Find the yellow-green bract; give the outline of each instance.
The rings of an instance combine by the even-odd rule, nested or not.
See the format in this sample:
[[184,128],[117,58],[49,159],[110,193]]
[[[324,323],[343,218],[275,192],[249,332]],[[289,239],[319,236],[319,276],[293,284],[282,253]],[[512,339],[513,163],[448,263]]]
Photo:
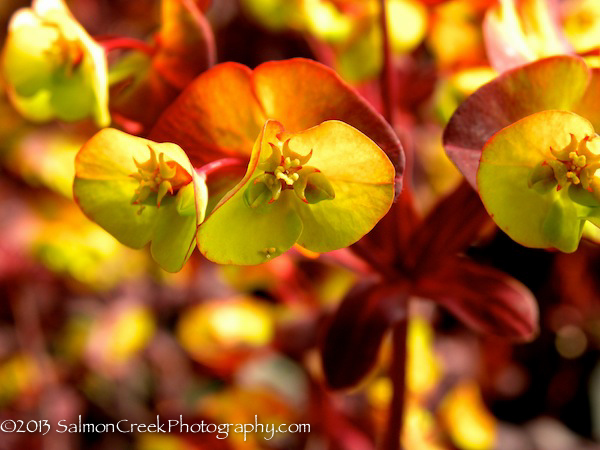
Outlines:
[[488,141],[483,150],[477,176],[477,185],[484,205],[498,226],[514,240],[525,246],[539,248],[555,248],[564,252],[572,252],[577,249],[586,220],[600,226],[600,205],[596,170],[600,168],[600,142],[590,122],[582,117],[567,111],[549,110],[530,115],[499,131]]
[[157,143],[108,128],[99,132],[83,146],[76,158],[76,173],[73,190],[75,199],[85,214],[125,245],[135,248],[142,248],[151,241],[151,255],[163,269],[173,272],[180,270],[194,248],[196,228],[203,219],[208,194],[203,178],[196,174],[186,155],[179,146],[169,143]]
[[10,100],[21,114],[30,120],[40,122],[56,119],[74,121],[92,116],[98,126],[107,126],[110,122],[108,107],[108,82],[106,56],[103,48],[94,41],[73,17],[62,0],[35,0],[31,8],[20,9],[12,17],[1,60],[1,73],[7,83]]
[[[340,121],[328,121],[300,133],[286,133],[279,122],[268,120],[254,145],[246,174],[237,186],[226,194],[198,230],[197,240],[199,249],[207,258],[219,263],[247,265],[262,263],[288,250],[295,243],[314,252],[326,252],[351,245],[372,229],[390,208],[394,197],[394,168],[388,157],[374,142],[354,128]],[[315,189],[321,192],[313,201],[302,196],[307,192],[296,187],[296,183],[302,183],[303,175],[293,169],[301,164],[303,155],[311,168],[310,173],[321,173],[323,177],[314,183]],[[265,174],[276,177],[276,188],[269,186],[260,198],[248,193],[248,189],[253,190]],[[295,155],[298,165],[285,164],[285,155],[277,152],[287,144]],[[275,152],[281,159],[281,165],[277,166],[272,159]]]

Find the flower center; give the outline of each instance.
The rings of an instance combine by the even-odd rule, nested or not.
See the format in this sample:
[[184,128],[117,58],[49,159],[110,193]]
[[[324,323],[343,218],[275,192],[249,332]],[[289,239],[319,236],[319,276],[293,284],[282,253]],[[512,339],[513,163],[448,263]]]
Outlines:
[[67,76],[71,76],[74,72],[79,67],[83,60],[84,56],[84,50],[81,41],[73,37],[67,37],[60,25],[51,21],[42,20],[41,26],[48,28],[55,29],[58,34],[57,38],[54,42],[53,46],[44,51],[46,57],[53,59],[57,67],[62,67]]
[[160,207],[162,201],[168,192],[171,196],[177,191],[191,182],[193,177],[175,161],[165,161],[165,156],[163,152],[159,153],[158,158],[154,149],[149,144],[150,157],[146,162],[140,163],[134,158],[134,162],[139,171],[129,175],[139,181],[139,185],[132,200],[132,204],[141,206],[138,215],[142,212],[145,207],[142,203],[147,202],[155,202],[152,197],[156,196],[156,206]]
[[284,141],[269,142],[272,151],[270,157],[258,164],[257,169],[264,172],[250,181],[243,196],[248,206],[255,208],[261,205],[273,203],[279,199],[284,190],[293,190],[297,197],[306,203],[314,204],[324,200],[332,199],[336,196],[333,187],[324,174],[317,168],[305,165],[312,158],[312,150],[306,155],[301,155],[291,150],[289,145],[290,139]]
[[571,142],[561,150],[549,149],[554,159],[545,160],[533,168],[530,173],[528,183],[530,188],[540,182],[556,184],[556,191],[570,185],[580,186],[600,199],[600,177],[595,174],[600,168],[600,152],[591,150],[590,146],[594,146],[598,149],[600,142],[600,136],[586,136],[578,142],[574,135],[570,134]]

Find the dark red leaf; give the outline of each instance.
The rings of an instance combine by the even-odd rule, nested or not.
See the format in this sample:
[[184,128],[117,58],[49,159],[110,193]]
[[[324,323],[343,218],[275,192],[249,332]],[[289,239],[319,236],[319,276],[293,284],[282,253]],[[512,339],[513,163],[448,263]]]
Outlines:
[[466,249],[477,237],[479,231],[490,219],[477,194],[467,182],[462,182],[454,191],[438,202],[411,238],[409,250],[405,252],[404,265],[409,270],[413,269],[421,273],[429,268],[447,255],[453,255]]
[[389,327],[398,320],[405,319],[403,312],[401,293],[398,288],[375,283],[357,285],[346,297],[335,314],[324,339],[321,352],[324,371],[328,385],[334,389],[339,389],[351,387],[361,381],[375,365],[382,340]]
[[398,261],[398,257],[407,253],[411,237],[420,222],[420,219],[415,209],[412,194],[409,189],[404,189],[398,197],[387,214],[377,224],[373,230],[351,247],[355,252],[369,261],[376,260],[378,265],[375,269],[382,267],[393,267]]
[[481,333],[499,336],[519,341],[533,340],[538,331],[538,307],[533,294],[521,283],[509,276],[493,268],[483,266],[463,258],[455,257],[446,260],[433,272],[418,281],[415,294],[435,301],[447,309],[472,329]]

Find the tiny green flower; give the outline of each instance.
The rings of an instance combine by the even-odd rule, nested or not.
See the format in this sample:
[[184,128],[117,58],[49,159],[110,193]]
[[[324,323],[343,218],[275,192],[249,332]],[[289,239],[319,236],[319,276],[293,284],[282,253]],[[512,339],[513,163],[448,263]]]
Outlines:
[[194,247],[196,228],[203,219],[208,195],[203,177],[196,173],[183,150],[175,144],[154,142],[127,134],[110,128],[100,131],[83,146],[76,158],[76,173],[73,191],[75,199],[85,214],[124,244],[133,248],[141,248],[151,241],[151,252],[154,259],[167,271],[178,271],[189,257]]
[[600,140],[589,121],[573,113],[562,111],[543,111],[524,118],[496,133],[484,147],[477,175],[477,184],[483,203],[497,225],[516,241],[528,247],[545,248],[555,248],[565,252],[576,251],[586,221],[600,226]]
[[258,169],[265,171],[260,175],[256,176],[249,184],[245,191],[244,198],[249,206],[256,208],[268,198],[268,204],[278,200],[282,192],[286,190],[293,190],[297,197],[306,203],[314,204],[327,199],[332,200],[335,196],[334,189],[325,176],[317,168],[304,165],[311,159],[312,150],[307,155],[302,156],[290,150],[289,139],[283,142],[277,140],[276,143],[269,142],[272,151],[270,157],[258,165]]
[[9,96],[13,104],[24,117],[34,121],[48,121],[56,118],[67,121],[76,121],[91,116],[99,126],[107,126],[110,122],[108,107],[108,82],[106,57],[103,48],[94,41],[73,17],[62,0],[34,0],[31,8],[22,8],[14,14],[9,25],[8,35],[2,53],[0,64],[0,71],[7,85]]
[[389,209],[394,197],[394,168],[388,157],[373,141],[351,126],[339,121],[327,121],[300,133],[287,133],[279,122],[268,119],[255,143],[246,174],[240,183],[224,196],[198,230],[197,240],[199,249],[207,258],[216,262],[245,265],[260,264],[282,254],[296,243],[313,252],[326,252],[351,245],[372,229]]

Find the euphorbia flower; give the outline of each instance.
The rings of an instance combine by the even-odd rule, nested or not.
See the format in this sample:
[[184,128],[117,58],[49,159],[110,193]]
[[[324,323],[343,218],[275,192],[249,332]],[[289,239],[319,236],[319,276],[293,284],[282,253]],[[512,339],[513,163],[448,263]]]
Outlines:
[[8,86],[8,91],[11,101],[23,116],[34,121],[46,121],[56,118],[67,121],[75,121],[91,116],[99,126],[109,125],[107,64],[104,50],[87,33],[73,17],[62,0],[34,0],[31,8],[20,9],[12,17],[6,42],[2,52],[1,72]]
[[247,172],[242,181],[223,198],[199,229],[197,239],[199,248],[207,258],[220,263],[259,264],[285,252],[296,242],[314,252],[326,252],[351,245],[367,233],[390,208],[394,195],[394,168],[387,156],[377,145],[357,130],[342,122],[328,121],[300,133],[286,133],[282,125],[275,121],[267,121],[254,146]]
[[539,61],[508,72],[479,89],[459,107],[447,126],[444,136],[444,144],[448,154],[472,185],[477,187],[487,210],[495,221],[511,238],[528,247],[555,248],[567,252],[575,251],[588,221],[595,225],[600,224],[596,170],[600,159],[596,131],[600,126],[600,115],[598,111],[600,73],[595,69],[591,71],[579,57],[558,56]]
[[589,219],[594,223],[600,223],[600,177],[594,174],[600,167],[600,141],[589,121],[575,114],[564,111],[543,111],[527,117],[505,128],[493,136],[484,147],[477,176],[479,192],[484,204],[498,226],[516,241],[530,247],[546,248],[553,247],[565,252],[571,252],[577,249],[585,221]]
[[331,70],[313,61],[295,59],[262,64],[253,71],[236,63],[221,64],[199,76],[169,108],[158,121],[150,137],[155,140],[175,142],[183,147],[194,164],[205,164],[222,157],[237,157],[244,161],[250,160],[246,173],[237,185],[233,184],[198,230],[198,248],[210,259],[220,263],[255,264],[264,262],[286,251],[295,243],[314,251],[325,252],[350,245],[368,232],[387,211],[393,199],[395,183],[399,184],[403,166],[403,155],[397,137],[384,120]]
[[168,143],[156,143],[142,138],[131,136],[118,130],[107,128],[99,132],[83,146],[76,158],[76,173],[73,191],[75,199],[85,214],[124,244],[134,248],[141,248],[151,241],[151,252],[154,259],[167,271],[179,271],[193,250],[197,225],[203,218],[207,196],[203,178],[196,174],[185,153],[177,145]]

